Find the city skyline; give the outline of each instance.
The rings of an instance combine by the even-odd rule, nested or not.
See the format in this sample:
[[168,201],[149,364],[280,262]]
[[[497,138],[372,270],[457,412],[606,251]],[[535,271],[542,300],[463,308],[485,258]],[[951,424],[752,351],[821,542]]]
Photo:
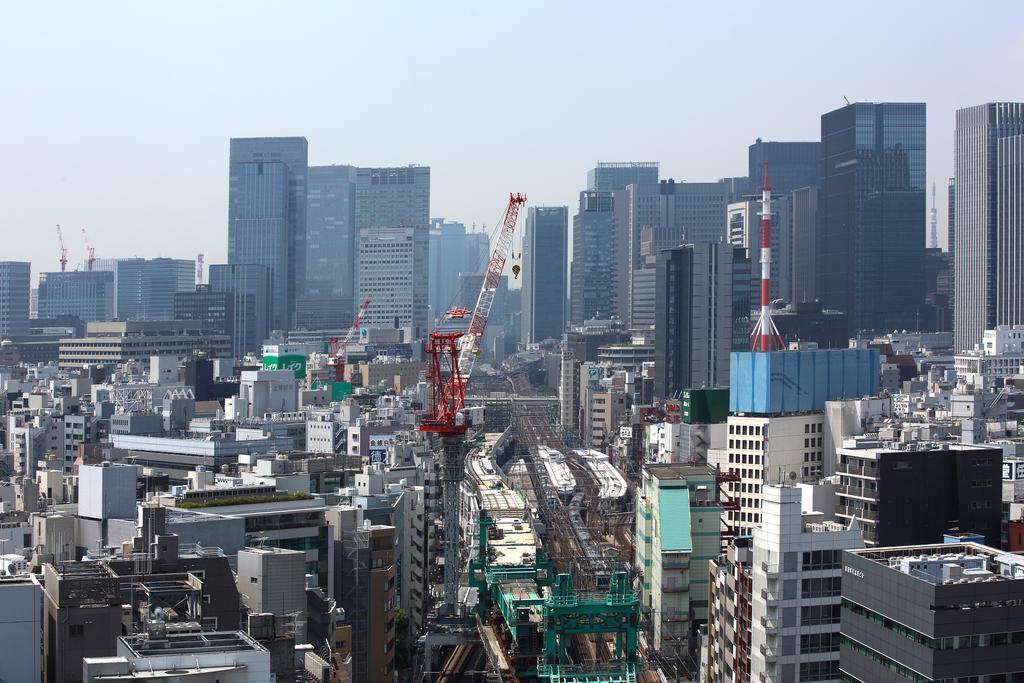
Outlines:
[[[572,205],[595,162],[640,159],[661,162],[661,177],[703,182],[744,173],[748,147],[758,136],[766,141],[817,141],[821,115],[851,101],[924,101],[928,106],[928,182],[943,185],[952,172],[955,109],[984,102],[1024,100],[1022,88],[1001,76],[1024,65],[1024,39],[1011,25],[987,22],[1001,11],[953,18],[946,10],[886,7],[892,29],[880,28],[874,42],[888,42],[891,50],[823,60],[809,58],[828,49],[841,34],[824,28],[826,18],[795,6],[774,9],[768,26],[797,40],[770,40],[770,78],[762,84],[748,66],[761,51],[757,22],[738,26],[719,10],[648,9],[612,22],[565,7],[534,10],[527,39],[557,43],[546,58],[525,54],[514,23],[495,8],[430,7],[419,20],[388,27],[391,53],[370,71],[351,68],[349,58],[372,47],[387,16],[377,8],[348,9],[340,38],[326,33],[341,10],[320,6],[241,16],[229,6],[207,8],[203,23],[156,8],[127,6],[115,17],[69,5],[57,16],[46,16],[47,40],[36,40],[44,18],[32,8],[8,8],[1,50],[10,64],[11,130],[16,132],[1,179],[9,194],[0,231],[6,237],[24,229],[37,238],[7,242],[4,259],[32,261],[33,283],[41,272],[58,270],[55,222],[66,227],[72,269],[82,258],[79,229],[86,228],[99,258],[206,256],[206,263],[226,263],[227,143],[231,137],[303,135],[310,141],[310,165],[384,166],[417,163],[432,168],[432,215],[492,228],[508,191],[524,191],[533,205]],[[641,65],[667,61],[697,65],[684,93],[632,99],[629,107],[610,106],[587,86],[608,77],[636,79],[631,89],[647,92],[664,77]],[[249,53],[246,69],[220,56],[271,36],[284,42],[283,57]],[[642,34],[649,49],[629,57],[601,47]],[[718,34],[700,28],[728,21],[733,55],[724,60]],[[249,97],[275,82],[279,96],[254,108]],[[752,106],[739,108],[726,94],[741,80]],[[420,109],[416,118],[406,116],[410,99],[449,104]],[[939,202],[940,242],[945,245],[946,205]],[[958,51],[936,51],[929,46],[956,43]],[[202,112],[203,125],[191,125],[187,117]],[[350,94],[360,94],[366,106],[352,106]],[[185,37],[188,50],[164,36]]]

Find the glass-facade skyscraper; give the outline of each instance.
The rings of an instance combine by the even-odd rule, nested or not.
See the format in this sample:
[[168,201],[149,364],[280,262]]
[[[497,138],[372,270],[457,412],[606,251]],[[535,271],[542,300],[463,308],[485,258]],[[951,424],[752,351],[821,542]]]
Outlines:
[[263,342],[269,336],[271,308],[270,270],[266,266],[255,264],[216,264],[210,266],[208,290],[213,293],[222,292],[232,293],[231,314],[233,318],[229,325],[232,331],[232,351],[235,358],[241,358],[248,352],[259,352]]
[[587,178],[587,189],[591,191],[608,192],[623,190],[630,185],[642,185],[657,184],[659,180],[659,164],[655,162],[598,162],[595,168],[588,171]]
[[950,247],[953,252],[955,278],[954,309],[954,350],[968,350],[981,343],[984,330],[1000,325],[1024,324],[1024,173],[1024,103],[1001,102],[984,104],[958,110],[956,114],[955,149],[955,182],[950,185]]
[[93,271],[50,272],[41,274],[38,290],[38,318],[52,318],[65,315],[75,315],[83,322],[112,320],[115,316],[115,298],[114,275],[112,271]]
[[269,268],[271,293],[271,326],[276,329],[287,329],[292,324],[296,300],[306,286],[306,261],[308,146],[304,137],[285,138],[235,138],[230,141],[228,233],[228,263],[233,265],[258,264]]
[[862,331],[888,331],[894,329],[918,329],[925,315],[924,302],[926,210],[926,108],[924,103],[858,103],[824,114],[821,119],[821,189],[819,193],[816,290],[823,307],[848,313],[850,337]]
[[355,167],[343,165],[309,167],[307,191],[306,290],[298,296],[295,327],[321,328],[348,327],[354,315],[355,279]]
[[528,208],[522,245],[521,270],[522,283],[521,300],[521,339],[524,344],[537,343],[547,339],[560,340],[565,329],[567,297],[566,280],[566,270],[568,243],[568,206],[537,206]]
[[580,193],[579,209],[573,220],[570,314],[572,324],[581,324],[590,319],[610,319],[614,313],[616,304],[615,245],[615,228],[616,226],[613,192],[585,191]]
[[0,261],[0,340],[13,337],[27,335],[29,331],[30,285],[30,276],[31,266],[30,262]]
[[759,138],[748,147],[748,174],[751,193],[758,193],[761,185],[765,163],[768,164],[769,176],[774,195],[782,195],[804,187],[818,186],[820,176],[820,143],[816,141],[812,142],[788,142],[764,141]]
[[195,264],[193,260],[162,258],[148,259],[133,258],[114,260],[115,306],[116,317],[120,320],[173,320],[175,311],[174,302],[175,292],[195,292]]

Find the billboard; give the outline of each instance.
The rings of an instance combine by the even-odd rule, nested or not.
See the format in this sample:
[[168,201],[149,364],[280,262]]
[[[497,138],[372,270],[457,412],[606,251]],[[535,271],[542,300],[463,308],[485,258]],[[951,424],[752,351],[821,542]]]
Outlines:
[[1005,461],[1002,464],[1002,476],[1003,480],[1012,481],[1024,481],[1024,461],[1013,460]]
[[263,355],[263,370],[292,370],[296,379],[304,379],[306,375],[306,364],[307,360],[305,355],[292,354],[284,355],[268,355]]
[[369,447],[369,459],[370,463],[386,463],[388,458],[388,451],[387,447]]
[[729,388],[711,388],[709,389],[688,389],[681,392],[680,404],[681,408],[681,421],[688,424],[722,423],[726,421],[729,413]]

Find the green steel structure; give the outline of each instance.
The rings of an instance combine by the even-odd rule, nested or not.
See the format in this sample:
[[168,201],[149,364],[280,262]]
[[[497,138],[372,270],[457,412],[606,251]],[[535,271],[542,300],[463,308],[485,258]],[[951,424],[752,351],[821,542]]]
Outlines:
[[[492,624],[500,635],[516,679],[523,682],[532,680],[554,683],[635,683],[641,666],[637,655],[640,614],[639,595],[630,587],[627,571],[615,571],[607,592],[587,593],[574,591],[570,574],[558,574],[552,583],[553,568],[544,551],[540,549],[531,563],[512,567],[495,565],[488,544],[494,521],[487,517],[480,517],[479,554],[470,563],[470,585],[478,589],[480,598],[477,609],[483,622]],[[615,636],[614,660],[598,667],[573,665],[569,656],[569,646],[573,635],[611,634]]]

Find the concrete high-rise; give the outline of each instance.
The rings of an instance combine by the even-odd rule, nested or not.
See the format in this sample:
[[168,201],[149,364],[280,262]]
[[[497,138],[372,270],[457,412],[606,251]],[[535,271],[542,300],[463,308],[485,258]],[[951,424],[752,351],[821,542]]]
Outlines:
[[209,267],[209,291],[231,293],[232,299],[230,328],[232,332],[232,350],[234,358],[242,358],[247,352],[259,353],[262,343],[269,337],[271,314],[271,275],[268,267],[256,264],[246,264],[234,265],[214,264]]
[[924,312],[924,256],[927,212],[926,207],[925,155],[926,108],[924,103],[869,103],[857,102],[821,116],[821,150],[822,180],[818,203],[817,294],[824,307],[848,313],[850,336],[868,330],[917,329]]
[[399,228],[366,228],[359,231],[357,243],[358,272],[357,276],[358,288],[357,295],[360,300],[370,299],[374,302],[364,313],[361,324],[366,327],[377,328],[423,327],[417,308],[418,297],[415,282],[415,264],[418,246],[416,229],[409,227]]
[[27,335],[29,330],[29,307],[31,283],[31,264],[27,262],[0,261],[0,339]]
[[839,681],[840,610],[844,577],[844,550],[864,548],[859,528],[855,523],[848,526],[825,520],[823,512],[803,509],[801,488],[793,486],[764,486],[764,517],[761,526],[753,530],[752,588],[750,658],[750,680],[771,683],[790,683],[796,681]]
[[234,138],[230,141],[228,235],[228,264],[233,265],[258,264],[269,268],[271,296],[271,328],[286,329],[292,324],[297,296],[305,289],[306,282],[308,146],[305,137],[281,138]]
[[750,279],[749,261],[743,248],[725,244],[700,243],[663,250],[658,254],[655,323],[655,396],[670,397],[684,389],[721,386],[729,382],[729,353],[735,349],[735,328],[739,328],[745,338],[748,331]]
[[306,256],[306,282],[302,308],[311,310],[321,318],[333,319],[346,326],[354,314],[355,280],[355,167],[345,165],[309,166],[306,200],[307,213]]
[[981,341],[984,330],[994,328],[998,325],[1024,323],[1024,103],[1001,102],[983,104],[958,110],[956,114],[955,149],[955,185],[951,185],[950,203],[952,208],[950,247],[954,255],[955,288],[954,299],[954,335],[955,351],[970,350]]
[[788,142],[764,141],[759,137],[748,149],[748,176],[752,179],[759,179],[763,176],[764,166],[767,162],[772,188],[773,196],[782,196],[801,188],[818,185],[820,177],[820,143],[816,141],[812,142]]
[[526,216],[526,226],[522,240],[522,343],[532,344],[549,339],[560,339],[565,329],[565,274],[568,245],[569,208],[562,206],[549,207],[529,207]]
[[[395,279],[378,282],[373,288],[382,288],[377,297],[369,296],[376,302],[366,314],[372,319],[387,321],[409,317],[413,326],[422,334],[427,331],[429,301],[430,167],[412,165],[404,167],[382,168],[358,168],[356,174],[356,200],[355,221],[357,242],[377,239],[363,234],[368,231],[377,231],[377,237],[383,235],[378,231],[410,230],[412,239],[412,257],[410,263],[402,266],[403,272],[393,274]],[[410,299],[409,311],[395,309],[388,303],[391,298],[403,301]],[[362,279],[363,267],[361,261],[357,267],[358,277]],[[357,249],[357,259],[362,259],[364,252]],[[359,284],[360,293],[369,285]],[[394,322],[384,325],[390,328]],[[357,297],[364,298],[362,292]]]
[[587,172],[587,189],[591,191],[608,192],[623,190],[630,185],[646,185],[657,184],[659,180],[659,164],[655,162],[598,162],[595,167]]
[[616,222],[612,192],[600,191],[585,191],[580,193],[579,208],[573,220],[573,242],[571,276],[570,317],[572,324],[581,324],[590,319],[610,319],[616,310],[615,241]]
[[145,259],[140,258],[114,260],[115,313],[118,320],[170,320],[174,318],[174,293],[195,291],[195,261],[191,260],[164,258]]

